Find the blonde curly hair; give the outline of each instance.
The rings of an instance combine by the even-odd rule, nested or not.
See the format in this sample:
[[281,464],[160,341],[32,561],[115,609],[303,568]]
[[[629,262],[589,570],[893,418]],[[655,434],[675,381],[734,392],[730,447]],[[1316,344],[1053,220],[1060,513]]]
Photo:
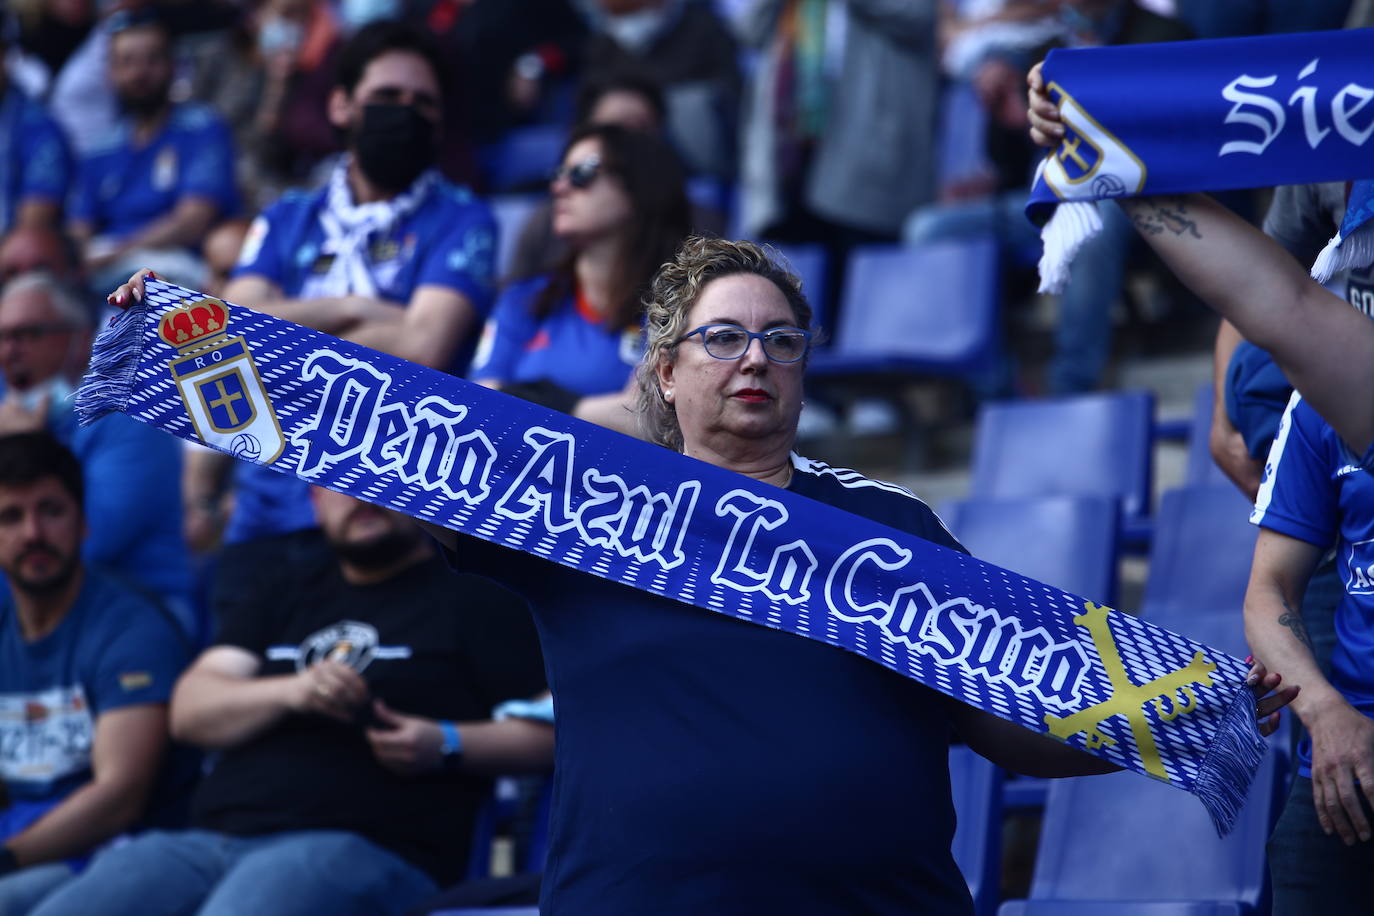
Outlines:
[[636,406],[642,433],[646,439],[679,452],[683,450],[683,437],[673,405],[664,398],[658,382],[657,368],[662,362],[672,363],[676,359],[678,342],[685,332],[689,314],[705,286],[714,279],[737,274],[755,274],[776,284],[791,306],[797,326],[810,330],[814,312],[802,291],[799,278],[789,270],[778,252],[746,240],[734,241],[715,238],[693,237],[686,240],[672,261],[664,264],[653,278],[645,304],[646,351],[636,371],[637,391]]

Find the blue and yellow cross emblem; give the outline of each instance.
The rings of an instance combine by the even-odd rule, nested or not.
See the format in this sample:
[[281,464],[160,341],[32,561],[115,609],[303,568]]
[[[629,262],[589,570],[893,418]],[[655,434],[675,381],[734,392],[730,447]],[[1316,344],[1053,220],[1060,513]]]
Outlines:
[[[1118,715],[1124,716],[1128,722],[1145,771],[1161,781],[1169,781],[1146,711],[1147,705],[1153,704],[1160,721],[1166,723],[1197,708],[1193,686],[1213,686],[1211,675],[1216,669],[1216,664],[1208,661],[1201,651],[1196,652],[1188,665],[1138,685],[1129,677],[1110,629],[1108,614],[1112,609],[1086,601],[1084,613],[1075,617],[1073,622],[1088,629],[1106,672],[1112,693],[1105,701],[1062,717],[1047,713],[1045,719],[1050,736],[1064,740],[1080,732],[1086,732],[1085,746],[1091,750],[1114,744],[1116,740],[1100,732],[1100,725],[1106,720]],[[1184,698],[1181,702],[1174,697],[1181,692]],[[1165,698],[1170,700],[1170,709],[1165,709]]]

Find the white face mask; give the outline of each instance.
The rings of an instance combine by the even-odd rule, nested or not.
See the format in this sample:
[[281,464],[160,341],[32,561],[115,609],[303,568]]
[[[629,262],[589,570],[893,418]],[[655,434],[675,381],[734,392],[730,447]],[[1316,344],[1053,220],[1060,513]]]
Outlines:
[[75,388],[63,375],[57,374],[51,378],[35,385],[21,393],[17,393],[21,404],[26,410],[33,411],[42,405],[45,394],[48,399],[48,416],[58,415],[73,408],[72,399],[75,393]]
[[659,35],[666,24],[673,4],[666,4],[656,8],[649,8],[626,14],[605,16],[601,23],[603,29],[621,48],[634,53],[643,53]]

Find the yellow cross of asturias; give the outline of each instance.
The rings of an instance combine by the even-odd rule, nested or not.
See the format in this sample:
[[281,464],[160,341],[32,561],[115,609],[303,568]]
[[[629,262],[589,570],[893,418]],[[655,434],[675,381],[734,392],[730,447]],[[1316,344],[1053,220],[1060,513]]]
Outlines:
[[243,393],[238,391],[230,393],[226,389],[223,378],[215,379],[215,385],[219,398],[209,402],[210,408],[223,407],[228,412],[230,420],[229,427],[237,426],[239,422],[233,401],[245,398]]
[[1072,158],[1077,165],[1085,172],[1089,170],[1089,165],[1078,152],[1078,148],[1081,144],[1081,138],[1077,137],[1071,137],[1062,141],[1058,155],[1061,162],[1068,158]]
[[[1107,613],[1112,609],[1086,601],[1084,613],[1075,617],[1073,622],[1088,628],[1111,685],[1112,693],[1105,701],[1063,717],[1046,714],[1045,719],[1051,736],[1064,740],[1080,732],[1087,732],[1086,746],[1091,749],[1114,744],[1114,739],[1102,734],[1097,727],[1107,719],[1120,714],[1127,719],[1146,772],[1163,781],[1169,781],[1145,711],[1146,704],[1153,702],[1161,719],[1167,722],[1195,708],[1196,698],[1191,689],[1193,685],[1211,686],[1215,663],[1209,662],[1200,650],[1188,665],[1140,685],[1134,684],[1126,671],[1110,629]],[[1173,708],[1168,714],[1164,710],[1164,697],[1171,698]],[[1172,697],[1180,689],[1188,699],[1182,703]]]

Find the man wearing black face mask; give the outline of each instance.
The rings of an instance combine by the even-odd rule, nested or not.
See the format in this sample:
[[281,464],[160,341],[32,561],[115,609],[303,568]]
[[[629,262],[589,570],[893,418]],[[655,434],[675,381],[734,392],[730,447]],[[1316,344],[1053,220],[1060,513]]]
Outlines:
[[172,103],[169,95],[172,78],[171,34],[154,12],[120,12],[111,23],[108,75],[123,117],[106,141],[82,160],[70,210],[71,234],[82,243],[87,272],[96,287],[127,274],[132,266],[151,260],[164,265],[165,273],[189,283],[199,283],[200,262],[192,255],[215,222],[238,209],[232,140],[224,122],[206,106]]
[[[489,209],[466,189],[449,184],[432,168],[442,129],[442,61],[428,34],[397,21],[378,21],[359,30],[339,52],[337,81],[327,105],[330,120],[346,139],[347,150],[323,189],[289,193],[267,209],[251,226],[232,279],[223,293],[227,299],[427,365],[459,373],[465,371],[475,337],[493,296],[497,230]],[[303,483],[254,465],[237,471],[237,500],[225,537],[231,543],[310,528],[316,523]],[[189,511],[215,492],[212,479],[217,456],[205,454],[192,458]]]

